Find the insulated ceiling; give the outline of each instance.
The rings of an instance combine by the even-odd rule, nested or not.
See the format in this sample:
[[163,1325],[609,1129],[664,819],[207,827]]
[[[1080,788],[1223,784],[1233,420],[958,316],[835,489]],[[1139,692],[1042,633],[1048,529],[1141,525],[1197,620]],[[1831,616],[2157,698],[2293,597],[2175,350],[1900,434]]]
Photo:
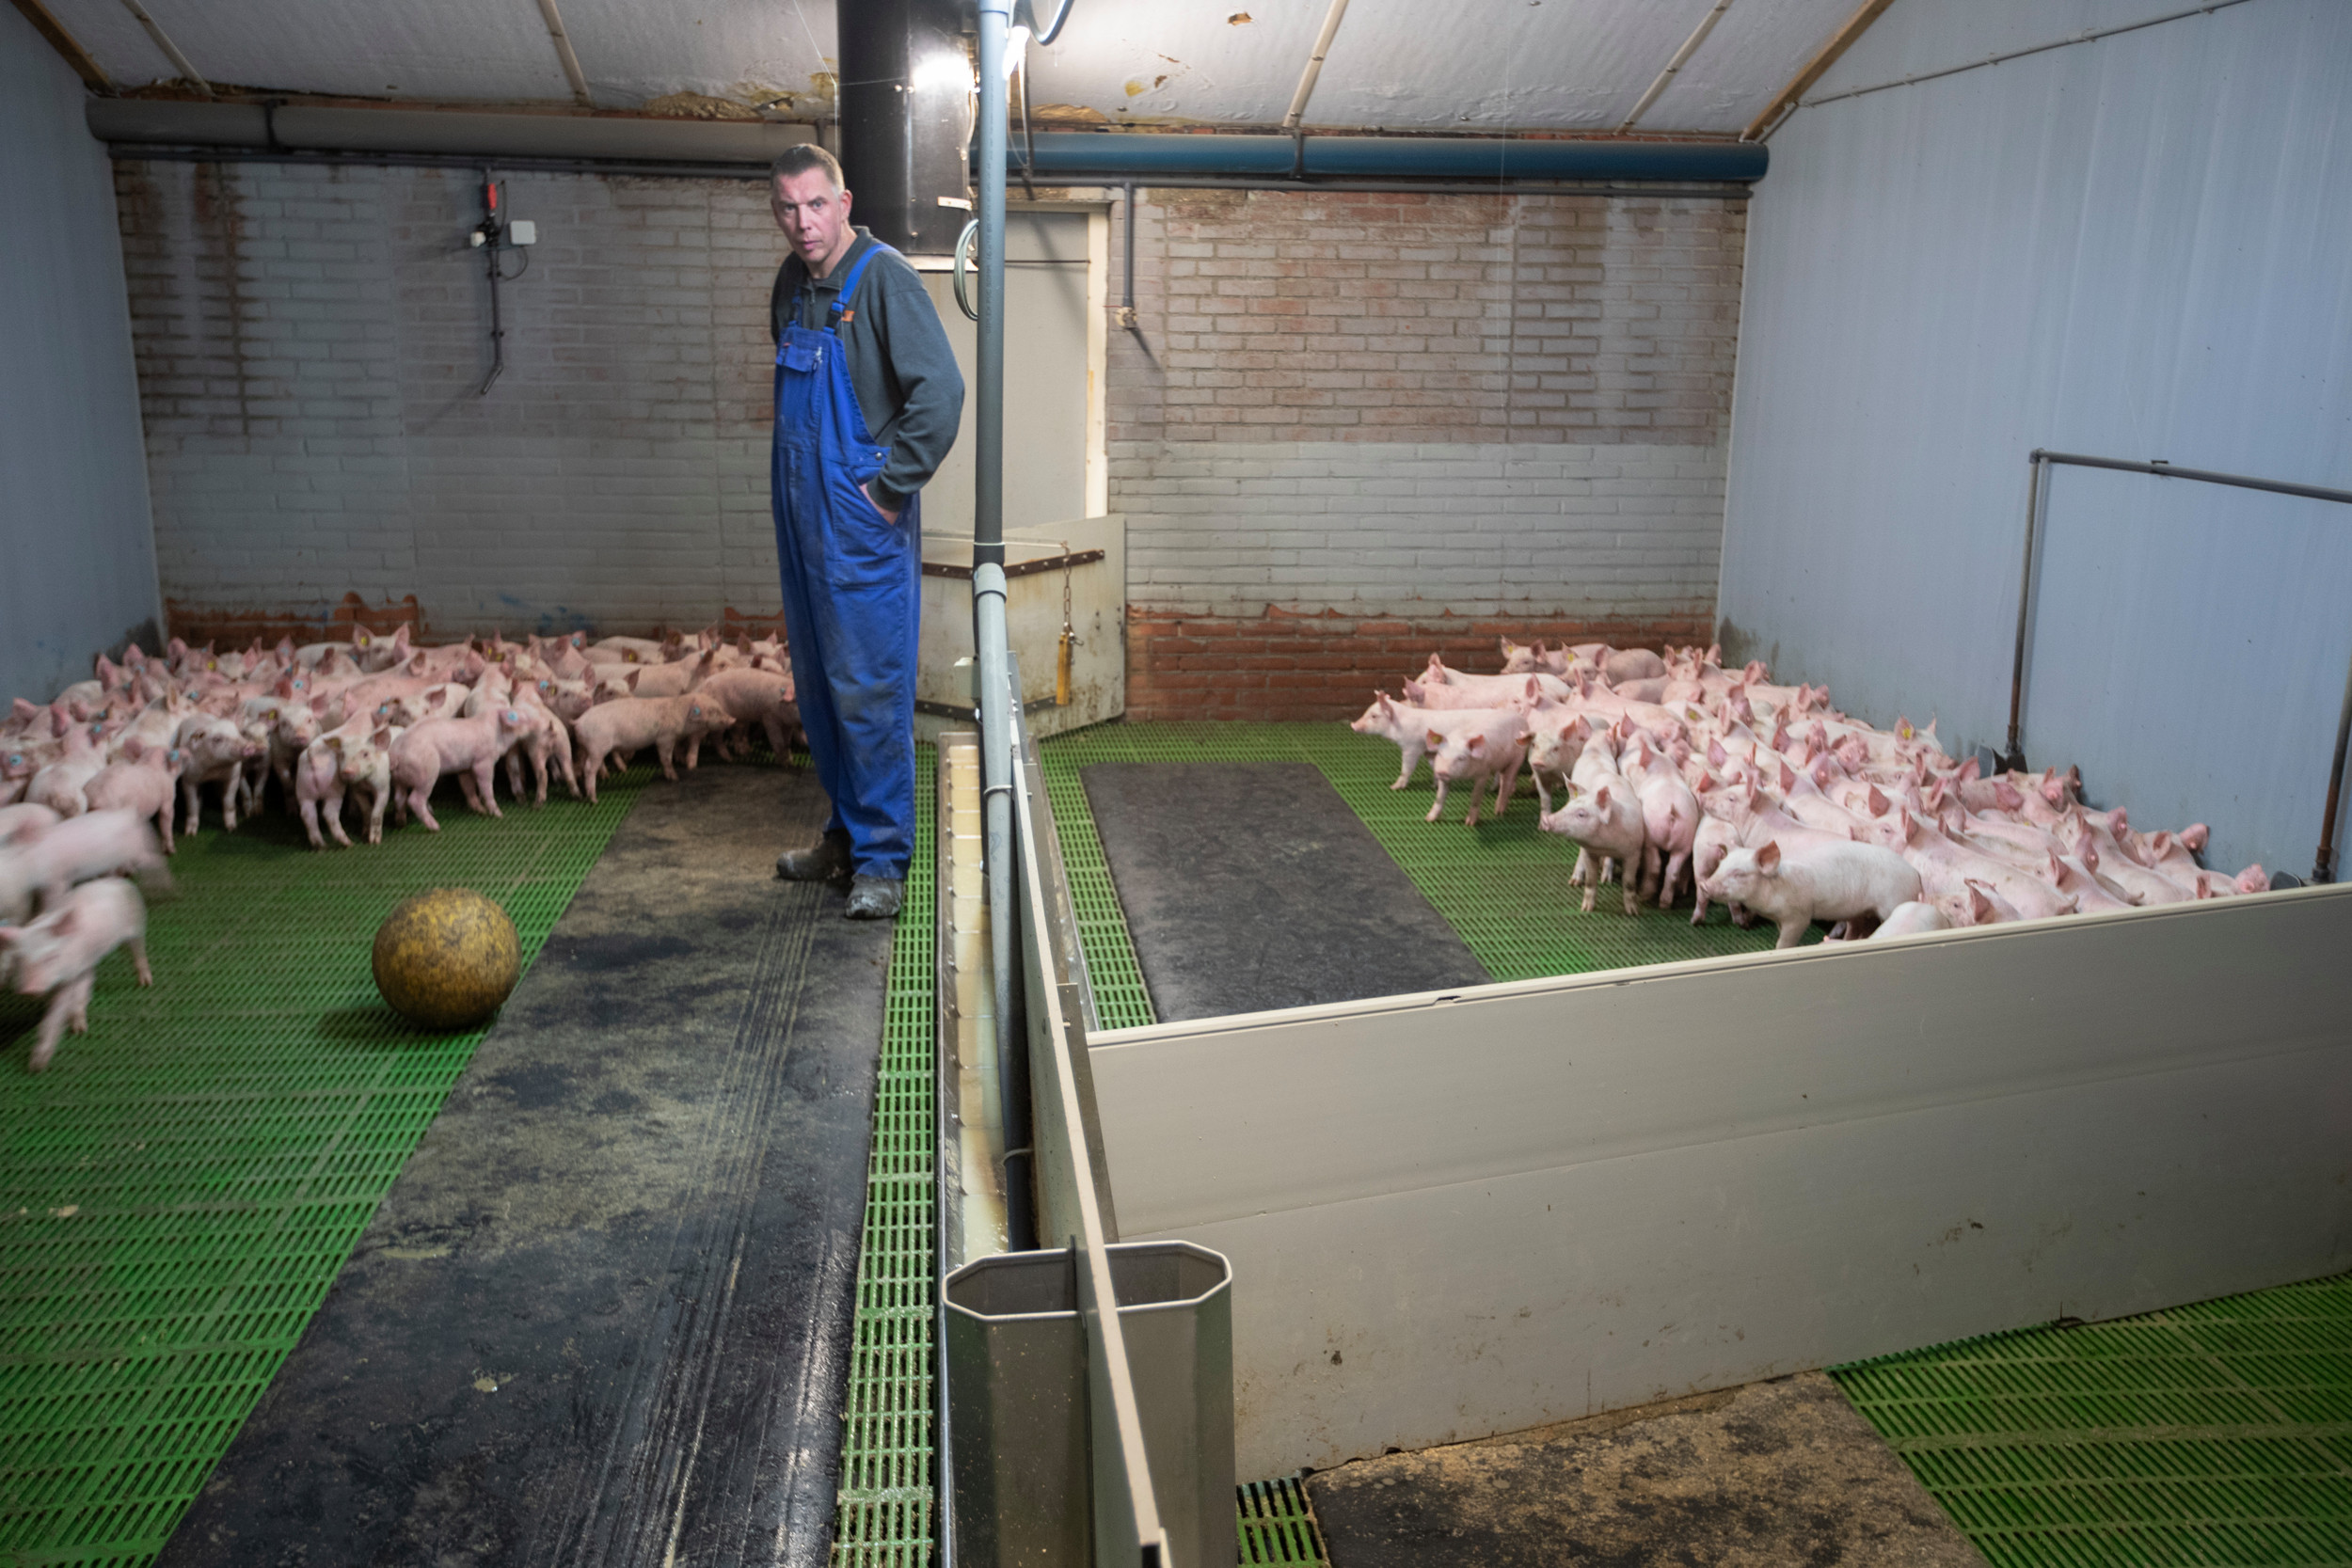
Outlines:
[[[1613,130],[1716,0],[1352,0],[1306,117],[1311,126],[1409,130]],[[400,100],[569,103],[572,99],[535,0],[375,0],[364,7],[303,0],[142,0],[159,25],[207,79],[241,87]],[[1327,8],[1327,0],[1079,0],[1057,45],[1030,51],[1032,103],[1109,123],[1273,125],[1283,118]],[[750,103],[788,95],[774,112],[803,119],[831,106],[834,0],[557,0],[596,105],[623,109],[682,91]],[[1759,112],[1852,10],[1854,0],[1734,0],[1717,27],[1643,119],[1642,131],[1736,133]],[[51,8],[115,80],[130,87],[170,79],[177,72],[120,0],[47,0]]]

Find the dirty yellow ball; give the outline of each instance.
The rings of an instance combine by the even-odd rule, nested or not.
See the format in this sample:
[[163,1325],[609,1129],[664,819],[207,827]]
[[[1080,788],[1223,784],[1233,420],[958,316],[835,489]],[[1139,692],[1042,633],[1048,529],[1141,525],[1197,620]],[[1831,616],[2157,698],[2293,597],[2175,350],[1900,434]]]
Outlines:
[[513,923],[499,905],[472,890],[442,887],[416,895],[399,905],[379,927],[373,946],[373,976],[386,1003],[412,1022],[432,1030],[458,1030],[478,1026],[495,1014],[513,990],[520,975],[519,946]]

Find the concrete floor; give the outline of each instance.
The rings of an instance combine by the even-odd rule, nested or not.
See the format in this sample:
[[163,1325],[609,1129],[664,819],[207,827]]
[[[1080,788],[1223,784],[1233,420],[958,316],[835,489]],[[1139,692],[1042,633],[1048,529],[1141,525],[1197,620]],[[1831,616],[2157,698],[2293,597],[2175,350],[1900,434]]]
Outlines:
[[1806,1374],[1477,1442],[1362,1461],[1311,1477],[1308,1485],[1334,1568],[1785,1568],[1794,1564],[1883,1568],[1980,1568],[1983,1559],[1825,1375]]
[[401,1563],[472,1568],[759,1561],[816,1565],[827,1559],[891,926],[843,921],[840,891],[773,879],[774,854],[815,836],[825,804],[810,774],[762,767],[706,767],[676,784],[648,784],[394,1185],[335,1286],[164,1554],[168,1566]]

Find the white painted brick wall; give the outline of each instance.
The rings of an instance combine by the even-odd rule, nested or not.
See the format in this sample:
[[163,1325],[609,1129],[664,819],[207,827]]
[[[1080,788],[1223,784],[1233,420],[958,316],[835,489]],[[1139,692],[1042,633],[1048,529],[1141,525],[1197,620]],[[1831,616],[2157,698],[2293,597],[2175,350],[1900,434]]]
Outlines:
[[481,254],[464,245],[480,201],[473,177],[459,170],[125,164],[117,171],[165,598],[189,610],[323,612],[354,590],[372,602],[414,594],[436,631],[692,623],[729,606],[750,614],[773,614],[779,600],[767,479],[771,389],[765,304],[782,245],[756,183],[514,174],[507,182],[507,210],[540,226],[527,272],[502,288],[507,368],[486,398],[473,395],[488,367],[488,298]]
[[[414,594],[436,630],[634,626],[773,612],[778,599],[767,481],[771,381],[765,302],[781,245],[756,183],[520,174],[508,180],[507,211],[540,226],[529,271],[504,289],[507,370],[486,399],[488,296],[480,256],[463,244],[479,213],[474,176],[457,170],[124,163],[116,171],[165,598],[199,610],[323,612],[352,590],[373,601]],[[1712,610],[1742,217],[1720,201],[1628,205],[1583,198],[1323,198],[1152,193],[1142,208],[1136,288],[1156,363],[1120,331],[1111,335],[1112,507],[1128,516],[1131,596],[1139,607],[1225,616],[1273,607],[1417,614],[1644,617]]]
[[1139,608],[1200,615],[1253,616],[1270,608],[1359,614],[1556,617],[1665,616],[1710,606],[1717,582],[1726,457],[1722,447],[1472,443],[1346,443],[1130,442],[1112,448],[1113,507],[1127,516],[1129,597]]

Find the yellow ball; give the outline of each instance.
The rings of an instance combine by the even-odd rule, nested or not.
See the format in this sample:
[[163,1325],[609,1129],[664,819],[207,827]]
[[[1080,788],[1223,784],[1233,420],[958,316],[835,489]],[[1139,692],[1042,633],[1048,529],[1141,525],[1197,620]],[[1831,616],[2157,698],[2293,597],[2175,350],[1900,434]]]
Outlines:
[[496,903],[470,889],[442,888],[417,895],[399,905],[380,927],[373,942],[373,968],[376,986],[388,1005],[414,1023],[427,1029],[452,1031],[472,1028],[491,1019],[514,990],[520,974],[519,945],[512,921]]

